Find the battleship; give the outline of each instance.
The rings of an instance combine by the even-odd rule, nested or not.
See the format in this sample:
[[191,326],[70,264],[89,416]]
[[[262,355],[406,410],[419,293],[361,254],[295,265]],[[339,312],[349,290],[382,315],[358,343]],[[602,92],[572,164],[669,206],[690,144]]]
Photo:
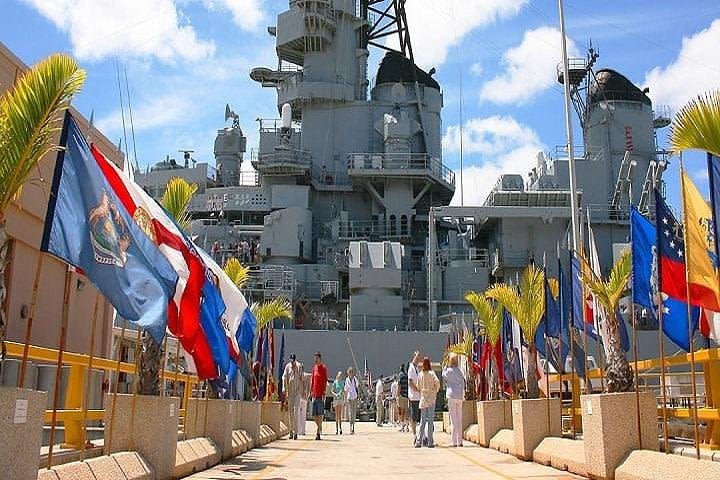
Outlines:
[[[249,150],[236,113],[227,105],[224,119],[232,123],[218,130],[214,145],[215,165],[196,163],[188,150],[181,162],[169,158],[136,175],[136,181],[158,199],[170,177],[180,176],[200,187],[192,205],[192,234],[200,245],[220,258],[244,252],[252,271],[246,294],[252,301],[282,295],[292,299],[295,312],[294,329],[405,331],[439,331],[465,318],[471,311],[463,298],[467,290],[482,291],[494,282],[513,280],[526,264],[547,261],[548,275],[557,275],[556,250],[566,265],[571,212],[567,146],[539,153],[532,171],[503,173],[482,206],[450,206],[456,187],[456,175],[443,161],[441,142],[443,93],[432,68],[426,72],[415,64],[403,2],[335,0],[292,0],[267,33],[276,40],[277,66],[252,68],[250,79],[277,92],[278,119],[258,119],[259,144]],[[629,235],[629,204],[648,211],[653,188],[660,188],[670,155],[658,146],[657,132],[671,123],[668,108],[653,108],[649,95],[616,70],[596,67],[598,53],[591,46],[586,57],[570,59],[569,75],[572,103],[582,129],[582,144],[575,148],[578,199],[584,220],[592,223],[601,265],[607,270]],[[385,52],[376,72],[367,72],[370,48]],[[397,50],[382,41],[391,36],[397,36]],[[564,82],[562,63],[558,68],[558,82]],[[249,159],[254,171],[241,167]]]

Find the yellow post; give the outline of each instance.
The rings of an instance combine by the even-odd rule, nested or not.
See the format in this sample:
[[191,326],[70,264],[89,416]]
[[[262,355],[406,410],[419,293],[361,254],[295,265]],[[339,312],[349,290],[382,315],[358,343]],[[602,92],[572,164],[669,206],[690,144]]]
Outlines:
[[[705,385],[707,403],[706,408],[713,409],[720,409],[720,360],[708,360],[703,366],[704,381]],[[720,450],[720,421],[712,419],[708,419],[704,439],[701,446],[711,450]]]
[[[580,400],[581,390],[579,378],[578,376],[572,376],[572,397],[571,420],[574,427],[574,433],[582,432],[582,417],[580,411]],[[586,368],[586,377],[587,375],[587,366]]]
[[[71,365],[65,398],[65,410],[81,410],[83,406],[83,398],[85,394],[85,377],[87,373],[87,367],[80,365]],[[64,442],[61,448],[68,448],[81,449],[83,444],[82,437],[82,419],[78,416],[73,416],[73,419],[64,421],[65,432]]]

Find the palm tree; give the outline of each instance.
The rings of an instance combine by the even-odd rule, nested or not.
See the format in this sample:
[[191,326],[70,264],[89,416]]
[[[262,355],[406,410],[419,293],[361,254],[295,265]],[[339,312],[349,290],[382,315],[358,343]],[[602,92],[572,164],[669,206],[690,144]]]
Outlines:
[[[465,294],[465,299],[474,309],[480,323],[484,329],[487,341],[493,350],[499,348],[499,342],[503,321],[502,310],[484,295],[474,291],[470,291]],[[491,354],[489,367],[487,371],[488,389],[488,400],[496,400],[499,396],[501,386],[499,384],[499,370],[503,365],[497,365],[495,356]]]
[[[141,345],[138,346],[139,351],[137,356],[139,376],[136,388],[136,393],[144,395],[160,395],[160,372],[163,356],[162,346],[155,341],[152,336],[144,332]],[[189,228],[190,218],[188,210],[189,204],[198,189],[197,184],[191,184],[179,177],[174,177],[167,183],[166,190],[161,198],[160,203],[172,219],[185,231]]]
[[588,269],[584,269],[583,280],[600,305],[605,327],[601,332],[607,351],[607,361],[606,378],[609,392],[626,392],[632,390],[634,386],[634,378],[632,369],[625,356],[621,343],[619,329],[619,320],[616,314],[621,298],[627,294],[632,267],[630,251],[626,251],[618,261],[614,264],[608,277],[604,280],[596,276]]
[[257,321],[257,331],[259,332],[271,323],[274,319],[292,319],[292,308],[289,300],[283,297],[277,297],[271,300],[260,303],[255,303],[250,307]]
[[232,257],[225,263],[224,270],[235,286],[241,289],[245,286],[248,280],[249,272],[249,268],[242,265],[236,258]]
[[5,306],[6,290],[4,282],[9,240],[6,229],[6,212],[11,201],[18,198],[24,185],[42,157],[61,148],[55,141],[62,125],[63,114],[69,106],[74,95],[81,89],[87,75],[71,57],[61,54],[54,54],[39,62],[18,79],[14,86],[0,97],[0,375],[6,354],[5,339]]
[[706,151],[720,157],[720,89],[697,97],[684,106],[677,114],[671,127],[670,136],[670,143],[673,150],[678,151],[689,149],[697,149]]
[[529,265],[522,274],[519,286],[509,285],[503,283],[494,285],[486,291],[486,296],[497,301],[515,318],[529,344],[529,355],[525,377],[528,398],[539,398],[539,388],[536,374],[537,370],[537,351],[534,343],[535,333],[544,313],[545,308],[544,301],[544,271],[534,265]]

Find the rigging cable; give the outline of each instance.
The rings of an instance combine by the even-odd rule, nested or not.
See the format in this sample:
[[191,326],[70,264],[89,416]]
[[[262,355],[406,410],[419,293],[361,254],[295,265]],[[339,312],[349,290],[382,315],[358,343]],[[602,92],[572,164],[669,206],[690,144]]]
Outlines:
[[[119,63],[117,57],[115,59],[116,74],[117,76],[117,82],[120,100],[121,112],[121,116],[123,132],[124,141],[127,149],[128,144],[127,140],[125,119],[124,116],[124,111],[123,98],[120,79],[119,67]],[[127,161],[127,158],[124,158],[123,161]]]

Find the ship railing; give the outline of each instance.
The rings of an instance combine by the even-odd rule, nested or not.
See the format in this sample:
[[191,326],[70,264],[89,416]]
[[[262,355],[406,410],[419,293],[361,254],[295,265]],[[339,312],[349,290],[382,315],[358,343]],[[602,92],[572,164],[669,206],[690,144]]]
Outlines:
[[348,169],[353,170],[426,170],[438,177],[443,181],[451,185],[455,186],[455,174],[450,168],[444,165],[440,159],[423,153],[352,153],[348,155]]
[[268,166],[272,166],[272,164],[288,164],[306,167],[309,167],[311,163],[311,154],[309,151],[305,150],[290,148],[276,148],[274,152],[265,154],[259,155],[258,166],[266,165]]
[[417,328],[417,325],[413,325],[414,321],[411,315],[388,315],[366,314],[351,314],[349,315],[348,330],[357,331],[405,331]]
[[629,221],[630,215],[630,211],[628,205],[615,207],[609,204],[588,204],[582,205],[583,213],[586,217],[588,214],[592,223],[616,222],[625,222]]
[[322,301],[325,299],[330,298],[339,299],[339,282],[335,280],[325,280],[321,281],[304,282],[298,281],[297,286],[297,292],[299,296],[303,295],[308,299],[312,301]]
[[295,273],[292,269],[284,266],[266,266],[256,269],[251,269],[248,273],[248,280],[243,290],[253,293],[261,293],[266,297],[274,297],[283,296],[289,299],[294,298],[296,284]]
[[240,171],[238,178],[238,184],[241,186],[260,186],[260,179],[258,171]]
[[[259,124],[259,129],[260,133],[279,133],[281,129],[282,125],[281,119],[277,118],[260,118],[256,120]],[[298,122],[293,122],[291,127],[293,134],[299,134],[301,131],[301,127]]]
[[340,221],[339,226],[339,239],[344,240],[358,240],[378,238],[379,239],[393,239],[406,238],[411,236],[411,234],[408,222],[403,223],[401,220],[399,225],[373,221],[361,221],[350,220],[346,221]]
[[442,249],[437,252],[436,261],[436,265],[446,265],[452,261],[467,261],[476,262],[480,268],[481,267],[488,268],[490,265],[490,256],[488,250],[483,248],[470,248],[468,249]]

